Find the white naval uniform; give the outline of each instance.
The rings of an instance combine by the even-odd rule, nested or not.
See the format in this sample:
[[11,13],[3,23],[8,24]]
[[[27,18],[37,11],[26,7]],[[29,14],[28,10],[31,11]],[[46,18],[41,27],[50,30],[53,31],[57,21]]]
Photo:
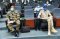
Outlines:
[[27,4],[28,1],[29,4],[30,0],[22,0],[22,3]]
[[38,18],[42,19],[46,19],[48,23],[48,35],[51,35],[51,32],[55,32],[53,33],[57,32],[54,27],[53,24],[53,17],[50,12],[49,10],[43,11],[45,10],[41,10],[38,16]]

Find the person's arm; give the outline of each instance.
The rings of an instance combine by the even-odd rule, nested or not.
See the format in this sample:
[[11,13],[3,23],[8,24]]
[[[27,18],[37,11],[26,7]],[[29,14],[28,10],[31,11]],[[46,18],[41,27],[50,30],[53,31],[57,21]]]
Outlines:
[[40,11],[37,18],[40,18],[41,13]]
[[53,19],[53,17],[50,11],[48,9],[47,12],[46,11],[48,19]]

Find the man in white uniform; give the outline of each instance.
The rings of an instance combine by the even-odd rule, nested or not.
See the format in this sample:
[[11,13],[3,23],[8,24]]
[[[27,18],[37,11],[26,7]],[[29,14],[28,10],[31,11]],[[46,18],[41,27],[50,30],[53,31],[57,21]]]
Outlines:
[[38,14],[40,10],[40,6],[39,5],[35,7],[34,10],[34,17],[37,17],[37,13]]
[[53,24],[53,17],[50,12],[49,10],[44,11],[43,9],[43,7],[39,13],[38,18],[45,20],[46,19],[48,23],[48,35],[51,35],[51,32],[56,33],[57,32],[54,27]]

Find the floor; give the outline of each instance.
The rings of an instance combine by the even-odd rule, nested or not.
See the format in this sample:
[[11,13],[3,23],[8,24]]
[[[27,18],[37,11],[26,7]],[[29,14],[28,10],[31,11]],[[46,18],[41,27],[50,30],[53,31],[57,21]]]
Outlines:
[[[20,32],[19,37],[15,37],[12,35],[10,34],[12,33],[8,33],[7,29],[4,29],[5,28],[6,28],[5,22],[3,21],[1,21],[1,20],[5,20],[3,19],[1,19],[0,25],[0,39],[41,39],[39,38],[44,39],[59,39],[60,37],[60,29],[58,27],[57,30],[58,32],[53,34],[53,32],[51,36],[48,36],[48,35],[47,31],[42,31],[36,30],[38,31],[32,30],[28,33],[21,33]],[[1,29],[2,27],[3,29]]]

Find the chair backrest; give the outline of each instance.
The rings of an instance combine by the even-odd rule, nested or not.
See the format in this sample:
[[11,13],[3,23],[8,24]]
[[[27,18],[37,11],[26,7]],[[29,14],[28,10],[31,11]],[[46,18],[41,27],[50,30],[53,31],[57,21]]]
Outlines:
[[26,20],[31,19],[29,20],[34,19],[34,13],[33,9],[25,9],[24,11],[24,15]]
[[15,6],[21,6],[21,4],[20,3],[16,3]]
[[54,2],[53,5],[56,7],[60,6],[58,5],[59,3],[58,2]]
[[52,11],[54,15],[58,18],[60,18],[60,8],[56,8]]
[[0,3],[1,8],[5,8],[5,5],[2,3]]
[[46,7],[48,8],[47,9],[51,11],[55,8],[57,8],[55,6],[51,5]]
[[14,8],[20,12],[21,10],[21,6],[14,6],[16,7]]
[[32,9],[32,6],[24,6],[24,9]]

